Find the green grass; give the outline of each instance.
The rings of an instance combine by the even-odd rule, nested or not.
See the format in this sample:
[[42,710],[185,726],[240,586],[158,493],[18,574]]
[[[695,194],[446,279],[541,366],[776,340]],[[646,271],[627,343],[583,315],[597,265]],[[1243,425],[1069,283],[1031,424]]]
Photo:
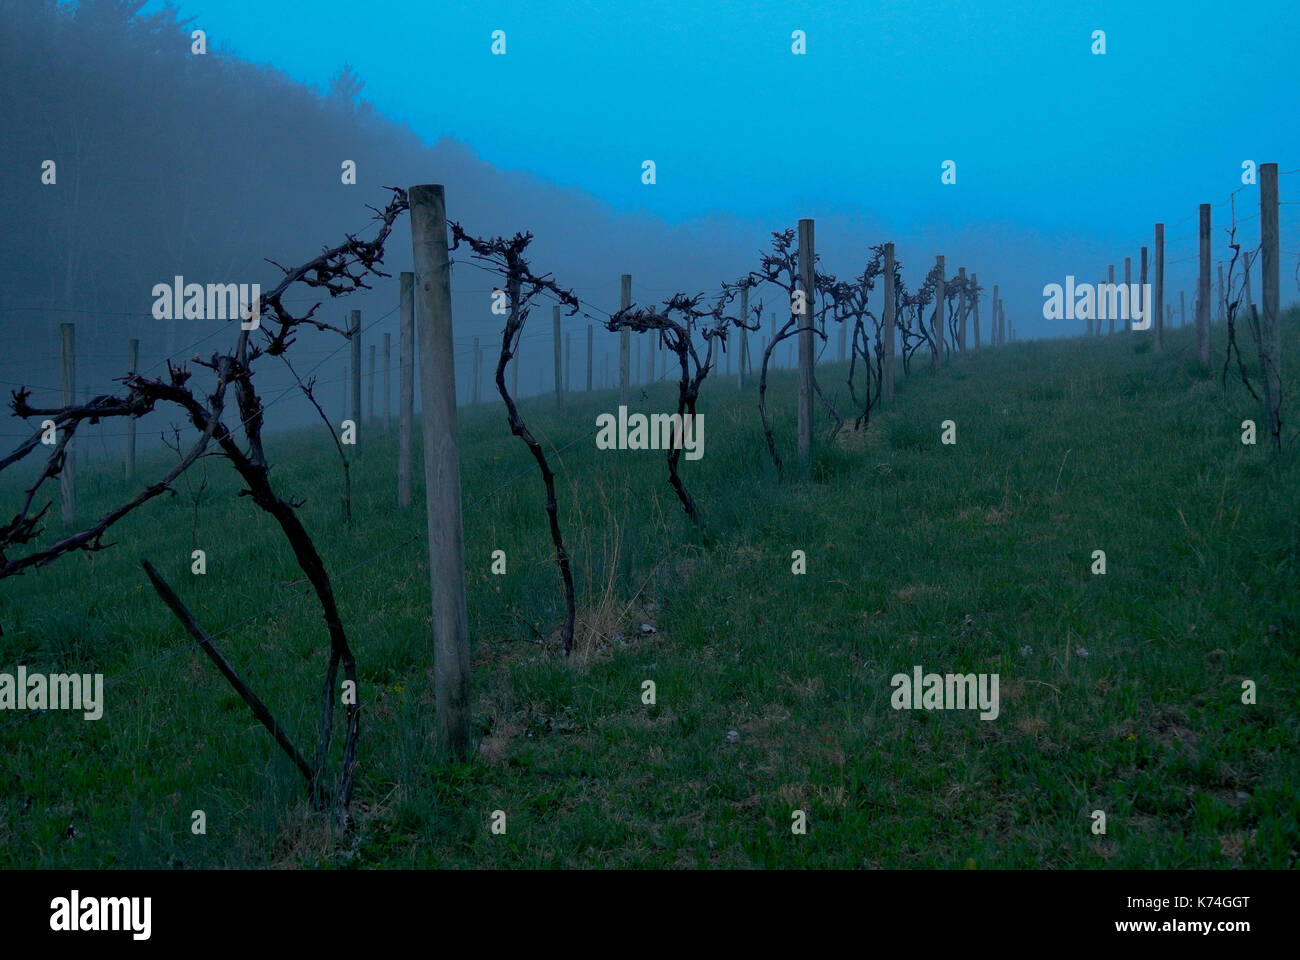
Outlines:
[[[322,430],[268,438],[279,491],[307,498],[302,513],[328,563],[361,672],[363,713],[354,835],[338,841],[305,804],[296,771],[151,590],[137,561],[151,558],[210,632],[224,631],[216,643],[310,754],[327,641],[319,614],[275,525],[242,497],[226,463],[213,459],[195,531],[184,487],[115,527],[112,550],[68,558],[0,586],[0,669],[103,671],[110,683],[101,721],[55,711],[0,730],[0,866],[613,867],[1294,867],[1300,845],[1296,455],[1241,445],[1239,423],[1259,410],[1242,386],[1197,371],[1193,331],[1172,331],[1164,354],[1141,349],[1138,335],[1014,345],[909,378],[867,432],[819,442],[813,486],[779,481],[767,462],[752,391],[723,376],[705,385],[706,454],[681,468],[707,519],[707,543],[692,530],[668,486],[661,453],[596,451],[594,416],[617,407],[614,393],[574,394],[562,416],[546,398],[523,404],[534,431],[558,448],[559,503],[579,582],[580,651],[561,661],[553,638],[563,610],[536,470],[497,406],[461,411],[476,759],[444,764],[432,756],[432,648],[422,483],[410,512],[395,509],[395,438],[363,434],[354,472],[356,523],[341,523],[337,459]],[[1002,715],[891,710],[889,678],[918,664],[934,672],[998,672]],[[81,468],[81,510],[88,517],[126,492],[115,464]],[[783,457],[794,462],[794,376],[777,374],[773,396]],[[670,410],[675,388],[659,385],[638,409]],[[1287,316],[1284,356],[1297,357],[1296,313]],[[508,575],[488,575],[492,550],[507,551]],[[194,547],[207,550],[207,576],[188,572]],[[940,445],[940,421],[956,420],[957,445]],[[792,810],[808,811],[808,835],[791,835]],[[842,367],[820,375],[843,401]],[[190,833],[192,810],[206,811],[208,834]],[[1240,703],[1244,678],[1258,684],[1258,704]],[[1106,576],[1089,572],[1095,548],[1107,552]],[[807,575],[791,575],[794,549],[807,552]],[[508,815],[504,836],[487,829],[495,809]],[[1106,811],[1107,835],[1091,833],[1094,809]],[[142,456],[145,477],[173,455]],[[640,702],[645,679],[656,681],[657,704]],[[0,489],[15,504],[15,479]]]

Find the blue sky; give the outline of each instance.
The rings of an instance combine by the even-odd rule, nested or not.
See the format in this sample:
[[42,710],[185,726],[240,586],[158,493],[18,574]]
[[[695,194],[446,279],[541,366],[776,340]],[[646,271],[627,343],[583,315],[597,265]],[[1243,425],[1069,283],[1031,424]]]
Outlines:
[[[452,135],[498,168],[519,169],[591,194],[619,210],[644,210],[675,224],[719,214],[778,228],[800,216],[845,218],[895,233],[1037,247],[1085,270],[1136,253],[1158,219],[1169,223],[1169,261],[1195,249],[1186,235],[1198,202],[1220,202],[1239,186],[1242,160],[1280,161],[1284,170],[1300,166],[1300,90],[1293,47],[1300,32],[1300,3],[1088,2],[913,0],[909,2],[674,2],[392,3],[181,0],[179,10],[208,32],[209,42],[322,88],[346,60],[367,84],[362,96],[430,141]],[[1295,207],[1284,207],[1284,247],[1297,247]],[[507,55],[491,55],[491,33],[505,30]],[[791,54],[791,32],[806,32],[807,55]],[[944,160],[956,161],[956,185],[939,182]],[[641,184],[641,162],[657,164],[657,184]],[[1093,30],[1106,31],[1106,54],[1091,53]],[[1251,187],[1237,199],[1249,209],[1257,196]]]
[[[1241,159],[1298,155],[1300,88],[1290,47],[1300,35],[1300,4],[1269,1],[1238,7],[1222,3],[865,2],[745,3],[618,2],[614,3],[366,3],[314,0],[310,3],[184,0],[179,9],[209,31],[210,40],[322,87],[345,60],[355,65],[375,106],[432,140],[447,134],[466,141],[497,167],[528,169],[560,184],[580,187],[619,207],[644,207],[673,220],[717,210],[758,215],[789,199],[890,210],[905,206],[947,215],[1028,217],[1045,222],[1153,206],[1231,191]],[[656,159],[659,189],[644,189],[639,178],[641,160]],[[956,188],[939,183],[940,162],[958,161]],[[507,55],[489,53],[493,29],[507,31]],[[789,52],[794,28],[808,34],[806,56]],[[1089,53],[1093,29],[1106,30],[1107,54]]]

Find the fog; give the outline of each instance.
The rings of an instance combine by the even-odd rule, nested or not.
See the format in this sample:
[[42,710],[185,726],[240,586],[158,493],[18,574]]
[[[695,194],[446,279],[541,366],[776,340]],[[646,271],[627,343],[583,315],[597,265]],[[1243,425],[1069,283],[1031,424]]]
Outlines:
[[[140,340],[140,371],[155,373],[234,339],[232,322],[156,319],[152,288],[182,275],[187,282],[276,284],[281,274],[266,258],[287,266],[303,262],[352,233],[370,235],[368,206],[383,207],[388,185],[445,184],[449,216],[478,237],[532,231],[531,264],[583,298],[585,315],[565,317],[562,328],[572,334],[572,384],[585,386],[586,328],[618,305],[619,276],[631,273],[634,301],[660,301],[676,291],[709,293],[753,268],[772,231],[793,227],[796,216],[815,216],[822,268],[848,277],[860,272],[871,244],[894,239],[909,287],[916,285],[941,252],[951,276],[961,265],[978,274],[988,297],[997,282],[1020,338],[1081,333],[1043,322],[1041,287],[1087,267],[1094,282],[1129,253],[1136,267],[1141,235],[1121,255],[1099,238],[1051,235],[1024,225],[949,217],[885,222],[817,202],[762,220],[722,212],[672,225],[648,214],[615,211],[589,194],[485,163],[471,145],[447,138],[428,145],[411,129],[379,114],[364,98],[364,79],[341,71],[325,92],[217,49],[193,56],[189,29],[173,11],[132,16],[139,4],[97,1],[71,7],[52,3],[4,3],[0,48],[3,223],[0,310],[5,333],[0,378],[6,390],[27,385],[38,403],[58,400],[60,323],[75,322],[77,395],[109,393],[126,370],[127,339]],[[490,400],[501,326],[488,310],[495,277],[469,262],[461,249],[452,279],[459,394],[469,398],[474,337],[484,345],[482,398]],[[318,316],[343,327],[347,310],[362,310],[363,372],[374,344],[382,372],[383,334],[392,334],[394,369],[397,363],[397,274],[412,267],[408,220],[403,216],[392,236],[383,268],[393,276],[356,295],[322,303]],[[318,377],[320,398],[329,416],[344,414],[349,347],[338,334],[304,330],[290,354],[300,372]],[[521,344],[519,388],[523,396],[552,389],[551,311],[535,308]],[[302,424],[315,415],[279,362],[268,359],[257,372],[263,399],[274,404],[273,427]],[[1192,290],[1191,265],[1179,259],[1195,247],[1187,223],[1170,225],[1168,299],[1177,307],[1179,289]],[[606,360],[617,370],[617,338],[596,325],[593,364],[598,385]],[[95,427],[94,442],[106,451],[122,426]],[[302,286],[286,301],[305,310],[314,301]],[[166,426],[156,415],[141,427],[142,442]],[[344,162],[355,162],[356,184],[342,183]],[[12,419],[3,431],[9,440],[25,433]],[[564,135],[536,121],[538,138]],[[42,182],[46,161],[53,161],[54,183]],[[1283,248],[1296,244],[1284,222]],[[1294,298],[1295,287],[1284,281],[1284,301]]]

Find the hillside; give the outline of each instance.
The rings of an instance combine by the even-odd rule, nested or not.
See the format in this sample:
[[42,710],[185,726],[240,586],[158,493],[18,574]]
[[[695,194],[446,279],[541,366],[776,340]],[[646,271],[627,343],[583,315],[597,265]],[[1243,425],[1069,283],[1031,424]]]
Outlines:
[[[562,607],[535,467],[496,405],[460,411],[477,760],[434,765],[429,752],[433,707],[422,481],[410,512],[395,509],[396,434],[364,428],[353,470],[354,525],[341,520],[338,457],[322,429],[272,435],[268,452],[280,490],[306,499],[302,514],[327,560],[363,681],[356,841],[337,847],[308,808],[293,767],[152,591],[138,561],[149,557],[289,732],[311,747],[326,636],[288,547],[215,459],[198,507],[191,496],[205,470],[115,528],[111,550],[66,558],[0,589],[0,669],[103,671],[105,714],[0,715],[0,861],[4,866],[927,867],[1295,867],[1300,849],[1300,693],[1294,635],[1299,625],[1295,437],[1279,459],[1241,441],[1241,420],[1260,416],[1242,384],[1197,371],[1193,330],[1178,329],[1158,355],[1140,335],[1015,344],[912,375],[864,433],[820,434],[814,485],[779,480],[767,461],[752,389],[721,375],[704,384],[705,456],[681,469],[705,516],[708,538],[696,535],[667,484],[662,453],[595,450],[594,418],[617,407],[616,391],[571,394],[561,415],[548,397],[524,402],[523,413],[556,456],[561,521],[573,551],[580,598],[577,653],[562,661],[553,640]],[[891,708],[891,675],[924,671],[999,674],[1000,715]],[[118,463],[81,466],[79,500],[89,515],[126,491]],[[782,454],[793,459],[795,375],[780,372],[773,387]],[[671,410],[676,386],[660,383],[636,409]],[[1296,358],[1298,313],[1284,316],[1284,357]],[[141,458],[148,477],[175,454],[154,450]],[[818,374],[844,400],[842,366]],[[190,574],[192,549],[207,551],[207,575]],[[955,420],[957,444],[940,444],[941,421]],[[488,573],[495,549],[506,551],[507,574]],[[791,835],[794,810],[807,812],[807,835]],[[206,813],[207,835],[191,833],[191,812]],[[1244,679],[1258,684],[1258,703],[1242,704]],[[806,552],[807,574],[792,574],[793,550]],[[503,836],[488,830],[493,810],[508,818]],[[1094,550],[1106,551],[1106,575],[1092,574]],[[1094,835],[1092,811],[1105,811],[1107,833]],[[655,681],[656,704],[642,703],[643,681]]]

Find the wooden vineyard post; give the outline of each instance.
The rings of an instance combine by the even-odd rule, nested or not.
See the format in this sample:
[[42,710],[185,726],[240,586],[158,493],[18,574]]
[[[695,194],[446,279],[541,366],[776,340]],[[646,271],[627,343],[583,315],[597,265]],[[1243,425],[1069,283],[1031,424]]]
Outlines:
[[470,752],[469,658],[468,623],[465,584],[465,559],[459,462],[453,332],[444,191],[442,185],[418,185],[409,190],[413,250],[420,329],[419,337],[430,580],[432,598],[437,749],[443,755],[464,759]]

